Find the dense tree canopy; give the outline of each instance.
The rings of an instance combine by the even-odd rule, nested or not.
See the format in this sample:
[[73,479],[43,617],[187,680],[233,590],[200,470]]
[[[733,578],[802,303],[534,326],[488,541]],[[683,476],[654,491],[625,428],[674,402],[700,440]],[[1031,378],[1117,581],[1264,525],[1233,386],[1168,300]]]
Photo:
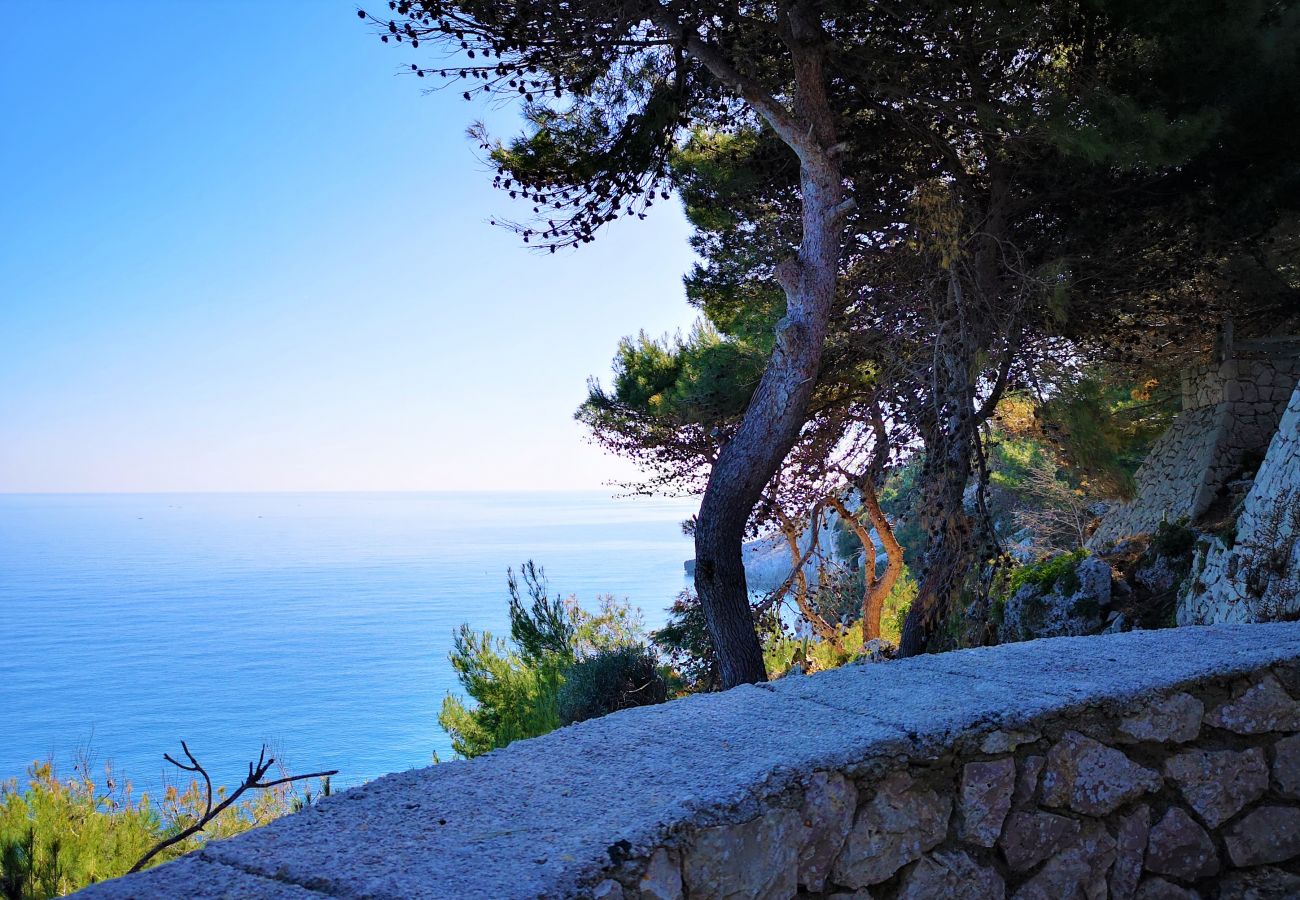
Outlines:
[[686,203],[703,261],[687,279],[688,296],[708,320],[684,340],[627,340],[619,349],[613,386],[594,389],[580,414],[606,444],[647,464],[658,487],[706,488],[696,527],[697,585],[727,685],[764,677],[749,612],[739,545],[746,529],[879,467],[887,451],[923,450],[922,519],[929,538],[926,572],[903,645],[921,651],[978,562],[997,552],[980,520],[986,472],[979,432],[1008,386],[1029,386],[1046,396],[1090,357],[1143,368],[1157,351],[1204,348],[1229,311],[1248,328],[1264,328],[1295,310],[1294,226],[1284,213],[1296,205],[1300,13],[1293,2],[1037,0],[755,4],[469,0],[462,2],[393,2],[393,20],[372,17],[385,41],[436,45],[445,57],[413,72],[448,79],[466,92],[521,96],[528,129],[505,144],[480,134],[498,169],[497,184],[532,212],[515,227],[526,241],[553,249],[589,242],[606,221],[641,214],[675,184]]

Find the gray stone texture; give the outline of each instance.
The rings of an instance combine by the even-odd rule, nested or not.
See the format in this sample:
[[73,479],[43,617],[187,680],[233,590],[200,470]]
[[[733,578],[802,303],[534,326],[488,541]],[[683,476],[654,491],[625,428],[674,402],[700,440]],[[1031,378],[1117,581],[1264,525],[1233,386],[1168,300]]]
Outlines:
[[820,772],[814,774],[805,790],[803,805],[800,812],[800,827],[804,829],[798,861],[798,883],[810,891],[821,891],[837,857],[853,824],[857,803],[857,789],[851,780],[836,772]]
[[1185,692],[1180,692],[1150,704],[1140,711],[1123,719],[1117,730],[1118,737],[1125,742],[1185,743],[1194,740],[1199,734],[1205,707],[1201,701]]
[[1263,462],[1247,494],[1236,522],[1235,537],[1231,546],[1218,537],[1199,550],[1193,568],[1196,577],[1190,579],[1178,603],[1177,618],[1178,624],[1267,621],[1300,612],[1300,538],[1295,513],[1300,501],[1300,389],[1297,387],[1271,440]]
[[906,864],[920,858],[923,853],[938,845],[947,834],[952,801],[930,789],[919,786],[906,773],[895,773],[883,781],[860,811],[834,869],[836,883],[855,888],[870,886],[886,880]]
[[1172,807],[1150,831],[1145,865],[1147,870],[1163,875],[1172,876],[1184,881],[1192,881],[1216,874],[1219,870],[1219,860],[1213,841],[1203,828],[1187,813],[1178,807]]
[[1132,900],[1136,894],[1143,870],[1146,849],[1150,832],[1150,807],[1141,805],[1134,810],[1121,817],[1117,825],[1116,842],[1116,859],[1109,878],[1110,897],[1114,900]]
[[1016,777],[1016,767],[1014,758],[1008,757],[1000,760],[968,763],[963,767],[960,790],[960,806],[962,817],[961,833],[964,839],[983,847],[993,847],[1001,833],[1002,825],[1011,806]]
[[[1164,822],[1175,785],[1149,793],[1166,758],[1195,749],[1263,747],[1277,772],[1276,744],[1287,737],[1272,687],[1259,706],[1248,690],[1270,666],[1300,660],[1300,623],[1193,628],[1045,640],[842,669],[631,710],[564,728],[481,757],[386,776],[173,863],[87,889],[89,898],[236,897],[510,898],[619,896],[641,900],[703,896],[789,896],[821,877],[843,836],[824,895],[849,894],[890,879],[882,893],[889,897],[906,882],[917,897],[965,871],[995,895],[994,868],[1015,896],[1097,896],[1140,851],[1143,827],[1129,820],[1151,798]],[[1038,798],[1017,790],[995,849],[963,838],[963,771],[968,763],[1000,763],[978,749],[996,731],[1044,736],[1014,749],[1019,782],[1031,782],[1032,758],[1049,754]],[[1300,853],[1300,811],[1270,784],[1269,792],[1222,825],[1219,834],[1235,866],[1270,865]],[[1151,742],[1114,747],[1121,720],[1178,692],[1188,692],[1222,715],[1191,744]],[[1147,857],[1175,859],[1172,847],[1196,845],[1169,839]],[[849,831],[847,807],[857,802]]]
[[[1242,346],[1236,356],[1185,375],[1182,413],[1156,443],[1136,475],[1137,497],[1109,512],[1089,541],[1090,548],[1099,548],[1128,536],[1154,532],[1161,522],[1195,518],[1204,512],[1249,454],[1272,453],[1269,442],[1288,424],[1283,420],[1300,375],[1300,359],[1289,353],[1270,355]],[[1199,619],[1202,623],[1221,619]]]
[[964,851],[936,851],[921,859],[903,876],[896,900],[935,900],[935,898],[960,897],[964,900],[1003,900],[1006,890],[1003,878],[994,868],[978,863]]
[[1076,566],[1073,579],[1060,578],[1047,592],[1037,585],[1025,584],[1005,604],[999,632],[1003,641],[1015,641],[1046,637],[1074,636],[1097,633],[1102,627],[1112,599],[1111,591],[1113,575],[1109,564],[1097,557],[1087,557]]
[[1280,739],[1274,746],[1272,772],[1274,782],[1280,795],[1285,798],[1300,800],[1300,735]]
[[1218,706],[1205,716],[1206,724],[1244,735],[1251,735],[1272,732],[1290,732],[1300,730],[1300,702],[1292,698],[1273,675],[1268,675],[1258,681],[1254,682],[1238,693],[1229,701]]
[[684,853],[682,870],[685,892],[694,900],[781,900],[793,896],[797,887],[799,846],[795,831],[802,826],[797,815],[793,810],[774,810],[745,823],[700,829]]
[[1300,808],[1270,805],[1257,808],[1248,813],[1234,823],[1225,833],[1225,844],[1233,865],[1240,867],[1284,862],[1300,856]]
[[1043,778],[1043,799],[1046,806],[1067,807],[1078,813],[1094,816],[1106,815],[1124,804],[1160,787],[1162,783],[1159,774],[1135,763],[1120,751],[1076,732],[1068,732],[1049,751]]
[[1166,760],[1164,774],[1176,784],[1189,805],[1209,827],[1216,828],[1263,795],[1268,788],[1269,773],[1264,751],[1257,747],[1240,752],[1230,751],[1190,750]]
[[1039,870],[1012,895],[1015,900],[1059,900],[1063,897],[1079,897],[1088,900],[1104,900],[1107,896],[1107,876],[1116,858],[1116,843],[1101,822],[1086,821],[1072,840],[1053,854]]

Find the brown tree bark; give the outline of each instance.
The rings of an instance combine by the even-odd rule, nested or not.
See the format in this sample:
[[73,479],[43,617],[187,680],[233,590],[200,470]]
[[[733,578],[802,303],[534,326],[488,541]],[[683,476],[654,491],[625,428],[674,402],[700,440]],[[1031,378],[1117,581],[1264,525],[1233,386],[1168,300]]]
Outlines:
[[[799,160],[803,231],[797,256],[778,265],[775,275],[787,298],[787,312],[776,327],[775,349],[738,428],[721,447],[707,484],[695,527],[695,584],[718,655],[724,688],[767,680],[761,648],[754,626],[742,560],[742,544],[751,511],[799,435],[806,418],[819,371],[837,286],[844,218],[853,207],[838,160],[839,148],[823,68],[827,39],[814,4],[798,3],[782,9],[782,37],[791,55],[795,77],[793,109],[788,109],[730,64],[720,50],[689,33],[683,36],[683,48],[739,93],[793,151]],[[659,22],[678,22],[674,13],[658,5],[651,14]]]
[[[792,574],[795,600],[801,614],[822,640],[829,641],[838,647],[840,643],[839,629],[825,620],[814,606],[809,595],[809,587],[807,577],[803,569],[805,556],[799,545],[799,528],[778,506],[776,510],[781,530],[787,541],[794,567]],[[814,534],[813,541],[820,526],[820,507],[814,511],[809,521]]]

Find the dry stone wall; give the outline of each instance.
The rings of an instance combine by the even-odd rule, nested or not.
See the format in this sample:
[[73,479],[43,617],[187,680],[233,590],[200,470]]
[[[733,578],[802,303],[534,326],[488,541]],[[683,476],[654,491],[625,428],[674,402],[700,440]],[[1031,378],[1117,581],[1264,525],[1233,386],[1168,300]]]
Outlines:
[[1200,548],[1177,612],[1178,624],[1263,621],[1300,615],[1300,388],[1296,389],[1230,533],[1207,538]]
[[838,900],[956,898],[1254,898],[1300,896],[1300,623],[1186,628],[1042,640],[841,669],[616,713],[475,759],[392,775],[159,869],[90,888],[86,897],[436,897],[459,898],[572,897],[636,900],[820,897]]
[[1228,483],[1253,457],[1263,457],[1300,377],[1300,357],[1284,343],[1273,345],[1240,344],[1236,355],[1222,363],[1184,374],[1182,413],[1152,449],[1136,476],[1138,493],[1134,500],[1109,512],[1088,543],[1095,549],[1128,536],[1152,532],[1163,521],[1194,520],[1211,508]]

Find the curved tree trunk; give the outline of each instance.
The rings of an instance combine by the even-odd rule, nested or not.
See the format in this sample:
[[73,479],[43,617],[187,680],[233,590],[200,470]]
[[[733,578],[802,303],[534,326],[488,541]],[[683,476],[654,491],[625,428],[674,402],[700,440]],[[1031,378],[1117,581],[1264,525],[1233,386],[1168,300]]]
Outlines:
[[[829,641],[838,648],[841,644],[839,630],[826,620],[814,606],[809,595],[808,581],[803,569],[805,555],[799,545],[799,530],[794,522],[777,506],[776,513],[780,522],[781,530],[786,539],[794,567],[792,574],[796,604],[805,619],[822,640]],[[820,526],[820,516],[818,508],[811,518],[810,522],[813,533],[812,544],[816,542],[816,534]]]
[[777,265],[776,276],[787,297],[787,313],[777,326],[775,349],[737,430],[721,447],[708,480],[695,527],[696,564],[695,585],[719,659],[724,688],[767,679],[761,649],[754,626],[742,560],[742,542],[753,506],[797,439],[806,418],[819,370],[837,284],[844,218],[851,209],[838,157],[840,151],[824,65],[830,45],[817,3],[792,3],[779,6],[780,36],[790,53],[795,91],[789,106],[731,63],[720,48],[706,42],[682,21],[675,6],[656,0],[646,6],[643,13],[681,41],[681,47],[737,93],[799,158],[803,232],[797,257]]
[[787,314],[777,326],[775,350],[735,435],[723,446],[709,478],[695,528],[696,560],[695,583],[721,663],[724,687],[766,680],[761,649],[752,621],[741,551],[748,518],[761,493],[797,439],[806,417],[819,370],[837,283],[845,193],[838,167],[827,160],[804,161],[801,166],[804,234],[797,260],[787,260],[778,267],[778,278],[787,296]]
[[[858,486],[871,529],[864,526],[858,517],[851,513],[839,498],[830,498],[828,502],[852,529],[864,548],[864,587],[862,608],[863,642],[881,637],[881,623],[884,604],[901,574],[904,562],[902,548],[895,537],[891,525],[881,509],[875,489],[868,479]],[[871,535],[872,528],[879,535],[886,555],[886,571],[877,577],[875,547]]]

